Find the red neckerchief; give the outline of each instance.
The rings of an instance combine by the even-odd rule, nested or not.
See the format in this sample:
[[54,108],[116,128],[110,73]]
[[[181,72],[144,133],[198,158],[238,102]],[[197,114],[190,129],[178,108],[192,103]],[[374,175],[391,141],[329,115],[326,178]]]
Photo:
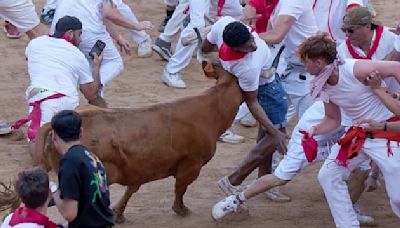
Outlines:
[[217,9],[217,16],[220,16],[218,17],[222,16],[222,10],[225,3],[225,0],[218,0]]
[[219,51],[219,56],[221,60],[226,61],[231,61],[240,59],[244,57],[247,53],[243,52],[237,52],[233,50],[224,43],[223,43],[220,48]]
[[371,48],[367,54],[366,57],[363,57],[356,53],[351,44],[349,39],[346,39],[346,44],[349,51],[351,55],[354,59],[370,59],[377,50],[378,46],[384,30],[383,26],[378,26],[376,29],[376,36],[373,44]]
[[[63,35],[58,39],[63,39],[72,44],[75,46],[72,42],[72,40],[64,34],[65,35]],[[54,37],[53,36],[49,34],[48,36],[50,37]]]
[[[267,1],[265,0],[263,0],[264,9],[265,9],[263,17],[267,24],[268,25],[269,20],[274,10],[279,2],[279,0],[269,0],[267,4]],[[256,25],[258,20],[258,18],[256,21]]]
[[57,228],[57,225],[51,221],[50,221],[48,217],[44,215],[33,209],[31,209],[27,207],[21,207],[17,209],[16,209],[11,218],[9,225],[12,227],[22,223],[33,223],[44,226],[46,228]]
[[[352,126],[338,142],[339,145],[341,146],[338,154],[336,159],[337,163],[341,166],[347,166],[347,160],[356,157],[361,149],[367,137],[368,138],[382,138],[387,139],[387,156],[394,156],[390,146],[390,141],[400,142],[400,133],[391,131],[377,130],[366,132],[363,128],[359,127]],[[400,117],[396,116],[385,121],[388,122],[392,122],[399,121]]]

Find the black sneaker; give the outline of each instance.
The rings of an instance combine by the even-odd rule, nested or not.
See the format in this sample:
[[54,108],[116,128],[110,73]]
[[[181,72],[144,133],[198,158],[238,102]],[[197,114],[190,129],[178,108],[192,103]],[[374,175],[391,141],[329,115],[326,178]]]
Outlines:
[[163,33],[166,25],[171,17],[169,16],[165,16],[164,20],[163,21],[160,25],[158,31],[161,33]]
[[171,43],[169,42],[167,42],[159,38],[157,38],[152,48],[161,58],[167,61],[172,57],[171,47]]

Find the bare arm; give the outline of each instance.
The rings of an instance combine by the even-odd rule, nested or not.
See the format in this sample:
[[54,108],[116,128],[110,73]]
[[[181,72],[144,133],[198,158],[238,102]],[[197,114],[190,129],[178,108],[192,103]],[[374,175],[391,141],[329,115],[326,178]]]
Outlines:
[[399,84],[400,82],[400,62],[390,61],[383,61],[363,60],[359,60],[354,64],[354,68],[353,71],[356,78],[363,83],[365,83],[367,78],[368,77],[374,72],[379,72],[382,78],[386,78],[389,77],[394,76]]
[[141,30],[152,29],[153,25],[152,26],[151,22],[146,21],[135,23],[130,22],[129,20],[122,15],[111,0],[103,0],[103,14],[104,18],[119,26],[129,29],[137,30]]
[[254,24],[254,18],[255,20],[257,16],[256,9],[248,4],[244,7],[243,12],[244,20],[243,18],[244,23],[250,26],[253,26]]
[[268,45],[276,44],[280,43],[285,37],[295,21],[295,17],[286,15],[280,15],[277,20],[272,29],[268,29],[267,32],[259,34],[260,38],[264,40]]
[[77,217],[78,209],[78,202],[74,200],[68,199],[61,199],[60,196],[60,191],[55,191],[57,192],[53,193],[53,198],[56,206],[58,210],[63,217],[63,218],[69,222],[71,222]]
[[203,41],[201,50],[202,50],[203,53],[206,53],[218,51],[218,49],[216,45],[211,43],[207,40],[207,39],[206,37]]
[[323,119],[318,125],[314,126],[309,130],[309,134],[312,135],[317,135],[329,133],[339,127],[341,123],[341,117],[340,108],[335,104],[331,102],[329,103],[324,103],[325,115]]
[[282,154],[286,153],[286,147],[285,145],[286,137],[283,133],[273,126],[273,125],[267,116],[257,99],[257,91],[253,91],[249,92],[242,92],[244,93],[245,101],[248,106],[250,111],[254,117],[264,128],[269,134],[277,140],[277,148]]
[[80,85],[80,90],[83,94],[85,98],[89,101],[96,99],[99,94],[98,93],[100,89],[101,85],[99,72],[100,66],[102,61],[103,53],[99,56],[98,57],[95,53],[94,56],[92,67],[92,74],[94,81],[89,83],[83,84]]

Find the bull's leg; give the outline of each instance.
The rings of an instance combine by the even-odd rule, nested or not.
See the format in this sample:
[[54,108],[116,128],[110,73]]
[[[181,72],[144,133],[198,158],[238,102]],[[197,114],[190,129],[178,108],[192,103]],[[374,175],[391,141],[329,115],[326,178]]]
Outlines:
[[188,185],[190,185],[198,176],[200,172],[200,170],[202,166],[196,163],[190,162],[182,162],[179,166],[176,173],[175,178],[176,178],[175,187],[175,200],[173,205],[172,208],[175,213],[180,216],[186,216],[190,214],[190,210],[184,205],[183,200],[183,196],[185,193],[187,189]]
[[126,190],[124,194],[117,204],[113,207],[113,210],[115,215],[115,219],[116,223],[121,223],[125,222],[125,218],[123,214],[126,207],[127,203],[131,197],[133,193],[134,193],[139,190],[140,185],[136,185],[138,186],[127,186]]

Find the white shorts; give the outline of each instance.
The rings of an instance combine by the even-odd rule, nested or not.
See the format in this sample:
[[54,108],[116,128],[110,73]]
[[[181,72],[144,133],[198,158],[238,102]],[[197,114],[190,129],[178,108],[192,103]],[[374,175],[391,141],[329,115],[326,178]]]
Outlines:
[[[51,122],[52,117],[57,113],[60,111],[65,110],[74,110],[79,104],[79,97],[75,97],[65,96],[58,98],[54,99],[50,99],[42,102],[40,106],[41,108],[41,119],[40,126],[44,125],[46,123]],[[57,93],[52,91],[51,91],[48,91],[44,92],[40,92],[33,96],[28,100],[28,103],[31,103],[55,94]],[[32,106],[29,106],[29,112],[30,114],[32,110]]]
[[0,17],[10,22],[17,27],[20,32],[26,32],[31,30],[38,25],[39,25],[40,21],[37,14],[36,15],[35,7],[32,2],[32,0],[0,0]]

